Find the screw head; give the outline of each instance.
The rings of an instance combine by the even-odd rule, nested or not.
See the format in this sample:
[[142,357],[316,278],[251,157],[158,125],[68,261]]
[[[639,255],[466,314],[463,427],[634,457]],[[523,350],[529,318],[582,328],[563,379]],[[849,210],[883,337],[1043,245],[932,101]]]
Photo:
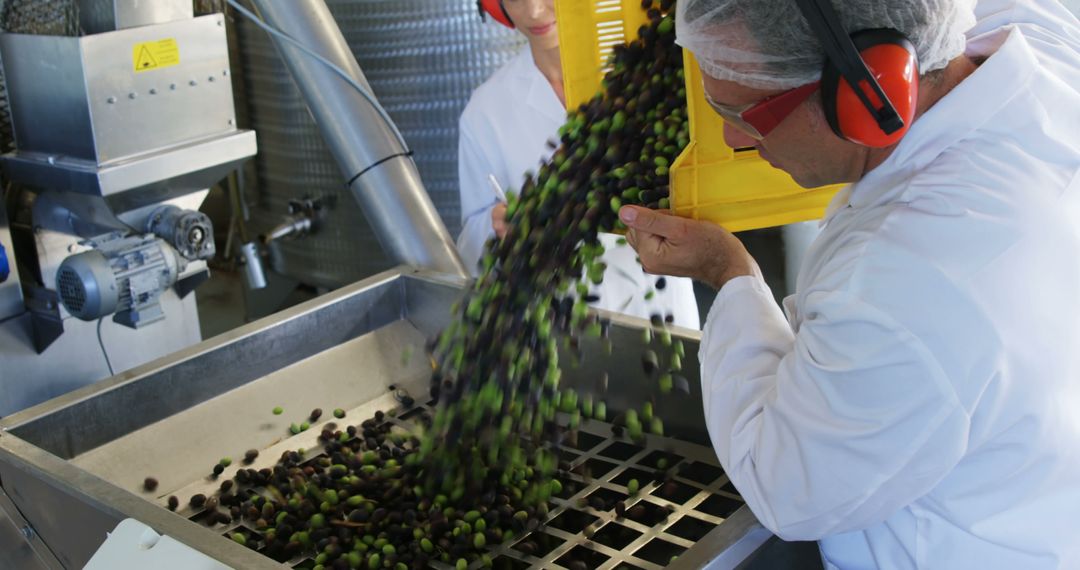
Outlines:
[[107,98],[107,103],[111,104],[115,104],[117,100],[115,96],[111,96]]

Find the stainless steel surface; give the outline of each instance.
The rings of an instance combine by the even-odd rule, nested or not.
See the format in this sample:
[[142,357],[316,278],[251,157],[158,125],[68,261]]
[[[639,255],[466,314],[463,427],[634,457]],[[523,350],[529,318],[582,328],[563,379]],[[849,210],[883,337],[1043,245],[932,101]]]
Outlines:
[[[138,333],[107,320],[102,324],[99,344],[96,322],[84,322],[70,316],[57,299],[45,297],[27,304],[40,312],[23,312],[0,323],[0,415],[7,415],[104,378],[110,375],[101,344],[105,345],[114,371],[120,372],[200,341],[198,317],[194,296],[182,299],[171,289],[161,295],[163,313],[169,318]],[[29,245],[29,256],[36,256],[35,275],[24,277],[24,284],[38,282],[54,288],[58,267],[68,256],[86,249],[72,224],[78,217],[72,210],[54,202],[49,207],[50,198],[65,197],[60,192],[45,192],[31,205],[21,205],[25,218],[17,228],[23,243]],[[205,270],[205,261],[191,262],[183,277]],[[41,346],[41,334],[50,331],[58,336],[47,347]],[[172,202],[187,204],[206,192],[195,192]],[[47,329],[43,329],[42,312],[54,316]],[[71,207],[76,200],[61,200]],[[123,225],[112,216],[112,223]],[[92,196],[80,195],[89,200]]]
[[200,341],[198,314],[193,294],[181,300],[173,290],[163,293],[161,300],[166,319],[139,332],[104,319],[101,330],[103,352],[96,333],[97,321],[86,322],[73,318],[63,319],[64,332],[41,355],[34,348],[34,331],[31,313],[25,313],[0,323],[0,416],[6,416],[106,378],[110,376],[105,358],[106,352],[114,370],[119,373],[188,347]]
[[[207,275],[205,260],[169,264],[167,279],[151,285],[147,272],[131,274],[132,294],[143,294],[166,287],[160,308],[151,303],[137,314],[120,312],[119,319],[144,326],[137,334],[107,322],[79,322],[60,306],[56,294],[56,272],[64,259],[89,247],[81,241],[113,232],[167,231],[143,225],[157,206],[194,200],[196,209],[211,186],[256,151],[254,132],[237,130],[224,16],[217,14],[192,19],[192,2],[117,0],[107,6],[114,21],[139,27],[81,36],[4,34],[0,37],[8,99],[13,117],[17,149],[2,158],[9,191],[37,199],[20,199],[14,238],[30,275],[21,275],[31,311],[0,322],[0,414],[8,414],[192,344],[200,340],[195,298],[182,298]],[[70,32],[66,22],[62,29],[10,26],[28,32]],[[191,257],[204,258],[210,251],[192,247]],[[172,246],[164,246],[163,258],[173,260]],[[106,6],[105,2],[85,2],[89,10]],[[194,238],[207,229],[186,227]],[[174,18],[181,20],[149,25],[142,24]],[[167,322],[153,322],[163,314]]]
[[[521,49],[524,37],[501,26],[480,22],[474,0],[331,0],[327,3],[371,86],[407,140],[426,190],[452,235],[457,235],[460,225],[457,161],[458,119],[473,89]],[[347,195],[336,166],[299,93],[265,33],[244,19],[237,19],[237,28],[250,126],[259,132],[260,152],[254,161],[257,169],[257,199],[252,203],[253,224],[261,234],[280,221],[289,200],[310,196],[331,198],[321,228],[300,240],[274,243],[271,247],[273,270],[313,285],[336,288],[391,267],[357,203]]]
[[[402,357],[405,346],[420,347],[449,321],[449,305],[459,298],[465,282],[458,278],[405,268],[377,275],[123,374],[0,420],[0,480],[43,538],[67,565],[86,560],[103,538],[100,530],[111,528],[122,518],[133,517],[235,568],[281,567],[220,537],[226,526],[206,527],[196,511],[169,512],[159,506],[165,496],[209,489],[208,469],[223,456],[238,458],[251,447],[263,450],[255,466],[270,465],[283,449],[303,447],[316,451],[317,428],[289,438],[286,425],[304,418],[313,407],[350,409],[346,421],[355,422],[396,403],[387,387],[391,382],[420,398],[426,391],[430,369],[421,349],[409,360]],[[552,549],[535,558],[504,546],[496,552],[539,568],[555,568],[563,554],[583,547],[603,559],[595,567],[612,568],[625,561],[645,570],[661,567],[677,552],[681,559],[711,561],[712,567],[734,567],[742,557],[727,552],[750,552],[764,539],[713,458],[703,421],[695,367],[686,367],[693,393],[658,401],[655,413],[665,419],[668,437],[649,436],[641,447],[624,439],[612,442],[608,425],[586,421],[583,433],[562,452],[576,469],[555,504],[550,524],[541,530],[552,542]],[[612,387],[606,396],[611,416],[644,400],[651,389],[636,360],[625,355],[641,351],[641,329],[648,322],[610,313],[615,354],[605,357],[597,343],[586,342],[583,364],[567,370],[563,380],[570,388],[593,389],[602,370],[611,374]],[[649,480],[635,499],[655,509],[671,507],[666,523],[615,518],[612,512],[577,506],[577,499],[601,492],[609,498],[626,494],[625,481],[631,477]],[[659,488],[651,478],[660,456],[689,464],[674,477],[674,494]],[[676,328],[675,335],[687,341],[687,363],[695,358],[698,333]],[[161,486],[151,495],[140,489],[144,476],[157,476]],[[623,542],[613,530],[622,528],[631,538]],[[287,409],[280,417],[269,412],[277,404]],[[408,421],[413,415],[403,414],[393,422]]]
[[526,45],[523,35],[490,21],[481,22],[474,0],[329,0],[328,5],[370,83],[408,141],[426,188],[452,234],[456,236],[460,229],[458,169],[458,120],[474,89],[517,54]]
[[[107,200],[104,209],[117,213],[154,204],[209,187],[256,152],[256,137],[253,131],[238,131],[156,151],[140,156],[99,166],[91,161],[58,156],[46,153],[18,152],[3,156],[3,172],[12,180],[39,188],[66,189],[73,193],[104,196]],[[102,209],[99,203],[88,203],[87,210]]]
[[[538,531],[553,538],[554,547],[544,555],[530,556],[509,545],[500,546],[495,553],[524,562],[536,569],[565,567],[567,563],[563,556],[574,551],[572,556],[579,559],[589,557],[588,567],[607,570],[627,564],[647,570],[668,567],[673,556],[683,557],[696,551],[698,558],[713,561],[736,546],[746,547],[749,528],[744,526],[735,532],[721,532],[729,518],[737,515],[745,522],[749,512],[719,467],[711,448],[665,437],[647,436],[644,445],[633,444],[625,437],[612,437],[610,424],[586,420],[582,426],[577,443],[562,446],[560,456],[570,461],[572,473],[563,480],[564,496],[555,496],[548,526]],[[601,497],[611,506],[616,500],[624,501],[628,510],[640,504],[646,509],[645,521],[617,516],[612,507],[600,511],[590,504],[583,507],[579,502],[595,495]],[[668,484],[654,480],[652,475],[660,458],[669,459],[674,470],[686,465],[691,475],[675,475]],[[640,490],[632,496],[625,485],[631,479],[639,479]],[[666,497],[662,486],[666,484],[678,490]],[[659,515],[659,509],[668,509],[669,515]],[[590,550],[597,554],[582,554],[581,549]],[[698,567],[682,563],[685,568]]]
[[238,569],[280,570],[280,565],[219,535],[214,531],[192,523],[112,484],[90,474],[16,437],[5,434],[0,437],[0,481],[17,506],[34,528],[39,538],[50,547],[65,568],[82,568],[105,539],[106,533],[126,518],[133,518],[149,525],[159,533],[170,536],[199,551]]
[[23,517],[6,493],[0,487],[0,568],[23,570],[58,570],[63,568],[46,546],[42,543],[33,527]]
[[307,234],[312,228],[313,224],[311,219],[307,217],[289,217],[280,224],[269,231],[264,237],[264,241],[267,243],[289,237],[300,237]]
[[[78,8],[75,0],[5,0],[0,15],[0,32],[75,36],[79,34]],[[0,154],[14,150],[14,141],[7,95],[6,82],[0,68]]]
[[79,8],[80,24],[85,34],[95,34],[127,28],[156,24],[185,19],[191,19],[193,15],[193,3],[189,0],[81,0]]
[[9,228],[9,222],[3,200],[0,198],[0,245],[2,245],[6,255],[9,268],[9,274],[6,280],[0,283],[0,322],[19,314],[25,310],[18,267],[16,262],[14,246]]
[[[384,251],[395,262],[464,276],[468,275],[451,238],[424,189],[414,163],[386,124],[368,101],[330,69],[293,46],[273,38],[326,140],[354,197],[360,204]],[[254,4],[268,23],[334,63],[370,93],[370,87],[323,0],[297,0],[290,2],[255,0]]]
[[[218,14],[180,21],[80,37],[3,34],[0,43],[17,146],[20,151],[49,153],[103,163],[202,138],[219,136],[236,130],[223,15]],[[152,69],[136,71],[140,44],[174,40],[176,65],[168,65],[165,56]]]
[[360,207],[343,184],[340,172],[288,71],[266,33],[241,17],[236,24],[248,122],[243,124],[259,132],[259,154],[254,157],[255,175],[249,188],[251,221],[248,225],[253,235],[268,234],[288,212],[290,202],[296,199],[321,198],[327,204],[323,229],[300,240],[272,242],[268,249],[267,270],[316,286],[337,288],[390,268],[394,265],[382,250]]
[[411,158],[400,156],[371,169],[350,184],[351,193],[360,205],[384,252],[394,262],[465,276],[469,275],[447,230],[425,191]]
[[241,251],[244,263],[244,274],[246,283],[249,289],[255,290],[265,288],[267,285],[265,270],[262,261],[259,246],[256,242],[249,242],[241,245]]

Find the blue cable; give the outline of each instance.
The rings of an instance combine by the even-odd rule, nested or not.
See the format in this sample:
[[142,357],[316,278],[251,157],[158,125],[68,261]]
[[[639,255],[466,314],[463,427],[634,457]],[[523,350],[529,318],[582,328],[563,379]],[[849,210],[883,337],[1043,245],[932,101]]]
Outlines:
[[1,243],[0,246],[0,283],[6,281],[10,274],[10,267],[5,248]]

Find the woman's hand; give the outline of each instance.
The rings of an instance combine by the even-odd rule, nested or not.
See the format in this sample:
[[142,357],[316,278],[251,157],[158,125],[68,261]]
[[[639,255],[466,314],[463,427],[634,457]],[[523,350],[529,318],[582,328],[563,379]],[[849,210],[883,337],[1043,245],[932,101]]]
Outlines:
[[508,230],[508,226],[506,222],[507,204],[500,202],[493,207],[491,214],[492,222],[492,227],[496,235],[500,240],[504,238]]
[[720,226],[707,222],[687,219],[637,206],[623,206],[619,212],[620,220],[629,227],[626,235],[628,243],[636,250],[645,271],[655,274],[691,277],[719,289],[732,278],[744,275],[755,275],[760,277],[760,270],[738,238]]

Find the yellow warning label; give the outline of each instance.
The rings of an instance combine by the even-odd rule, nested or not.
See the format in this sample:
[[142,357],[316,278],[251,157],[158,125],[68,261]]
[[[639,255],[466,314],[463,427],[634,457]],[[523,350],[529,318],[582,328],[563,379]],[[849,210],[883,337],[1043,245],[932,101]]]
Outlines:
[[168,38],[160,40],[135,44],[133,48],[133,63],[135,72],[143,72],[180,64],[180,54],[178,45],[175,39]]

